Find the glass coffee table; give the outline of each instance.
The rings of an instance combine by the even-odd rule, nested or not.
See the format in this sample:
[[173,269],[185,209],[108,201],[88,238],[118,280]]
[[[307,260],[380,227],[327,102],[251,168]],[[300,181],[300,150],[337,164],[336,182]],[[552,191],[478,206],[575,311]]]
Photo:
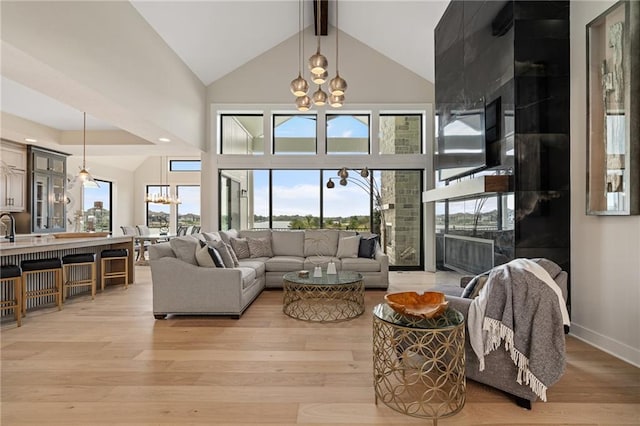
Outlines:
[[335,274],[328,274],[323,269],[321,277],[313,277],[312,271],[307,278],[298,276],[298,272],[289,272],[283,276],[283,312],[290,317],[301,320],[319,322],[332,322],[346,320],[360,316],[364,311],[364,279],[360,273],[348,271],[342,271]]
[[373,310],[373,364],[375,399],[376,404],[380,401],[392,409],[408,415],[432,420],[435,426],[438,419],[451,416],[459,412],[464,407],[466,390],[465,367],[465,332],[464,317],[459,311],[449,308],[439,317],[434,319],[419,319],[398,314],[386,302],[375,306]]

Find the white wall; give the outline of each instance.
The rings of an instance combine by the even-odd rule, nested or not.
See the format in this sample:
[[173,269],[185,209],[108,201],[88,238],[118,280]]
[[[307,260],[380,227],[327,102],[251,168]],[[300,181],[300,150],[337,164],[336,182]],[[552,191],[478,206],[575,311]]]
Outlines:
[[2,75],[129,132],[157,144],[158,137],[170,137],[173,142],[201,148],[205,145],[205,86],[149,25],[128,1],[27,2],[3,2],[1,18],[2,32]]
[[586,100],[586,56],[585,25],[615,3],[614,1],[572,1],[571,6],[571,124],[571,269],[572,321],[571,334],[636,365],[640,364],[640,216],[623,217],[607,216],[589,216],[585,215],[586,197]]

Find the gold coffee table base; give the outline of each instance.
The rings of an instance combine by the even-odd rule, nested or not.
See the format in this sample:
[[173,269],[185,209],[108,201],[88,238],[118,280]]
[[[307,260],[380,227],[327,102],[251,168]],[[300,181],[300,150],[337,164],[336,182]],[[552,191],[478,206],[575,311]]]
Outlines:
[[[284,276],[283,285],[284,296],[283,301],[283,312],[290,317],[305,321],[320,322],[333,322],[347,320],[360,316],[364,311],[364,282],[360,274],[355,274],[351,277],[344,274],[333,282],[331,276],[323,282],[319,277],[316,283],[302,281],[313,281],[313,278],[305,279],[295,279],[288,274]],[[288,278],[297,280],[291,282]]]
[[[422,320],[402,325],[401,316],[390,314],[391,309],[385,303],[374,307],[373,326],[373,351],[375,402],[380,401],[394,410],[408,415],[432,420],[435,426],[438,419],[451,416],[459,412],[464,406],[466,389],[464,345],[464,322],[460,313],[451,309],[447,310],[441,320]],[[429,328],[427,321],[433,321],[433,327]],[[447,314],[452,320],[448,321]]]

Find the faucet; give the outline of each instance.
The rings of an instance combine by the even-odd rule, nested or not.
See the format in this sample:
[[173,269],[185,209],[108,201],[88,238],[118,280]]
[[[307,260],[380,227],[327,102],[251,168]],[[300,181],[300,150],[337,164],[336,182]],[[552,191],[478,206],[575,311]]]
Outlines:
[[12,214],[10,213],[1,213],[0,216],[0,221],[3,217],[8,216],[10,220],[10,227],[7,228],[7,235],[5,235],[5,238],[9,240],[9,242],[15,242],[15,220]]

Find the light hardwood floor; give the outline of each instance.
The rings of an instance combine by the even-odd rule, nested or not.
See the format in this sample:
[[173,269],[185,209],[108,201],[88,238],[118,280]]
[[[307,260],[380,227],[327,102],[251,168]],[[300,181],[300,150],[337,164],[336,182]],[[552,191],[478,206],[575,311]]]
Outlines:
[[[8,320],[1,325],[1,425],[140,425],[144,424],[289,425],[423,425],[431,422],[402,415],[382,405],[375,406],[372,382],[371,308],[383,299],[384,291],[367,291],[365,315],[340,324],[315,324],[293,320],[282,313],[281,291],[265,291],[239,320],[216,317],[181,317],[155,321],[152,314],[150,273],[148,267],[136,267],[137,282],[126,291],[120,286],[108,288],[93,301],[87,295],[68,299],[61,312],[47,308],[28,313],[20,329]],[[439,420],[439,425],[511,424],[640,425],[640,370],[569,336],[567,371],[562,380],[548,391],[549,403],[536,402],[530,412],[518,407],[502,393],[474,382],[468,382],[466,407],[456,416]],[[393,289],[426,289],[434,282],[431,274],[408,272],[391,274]]]

